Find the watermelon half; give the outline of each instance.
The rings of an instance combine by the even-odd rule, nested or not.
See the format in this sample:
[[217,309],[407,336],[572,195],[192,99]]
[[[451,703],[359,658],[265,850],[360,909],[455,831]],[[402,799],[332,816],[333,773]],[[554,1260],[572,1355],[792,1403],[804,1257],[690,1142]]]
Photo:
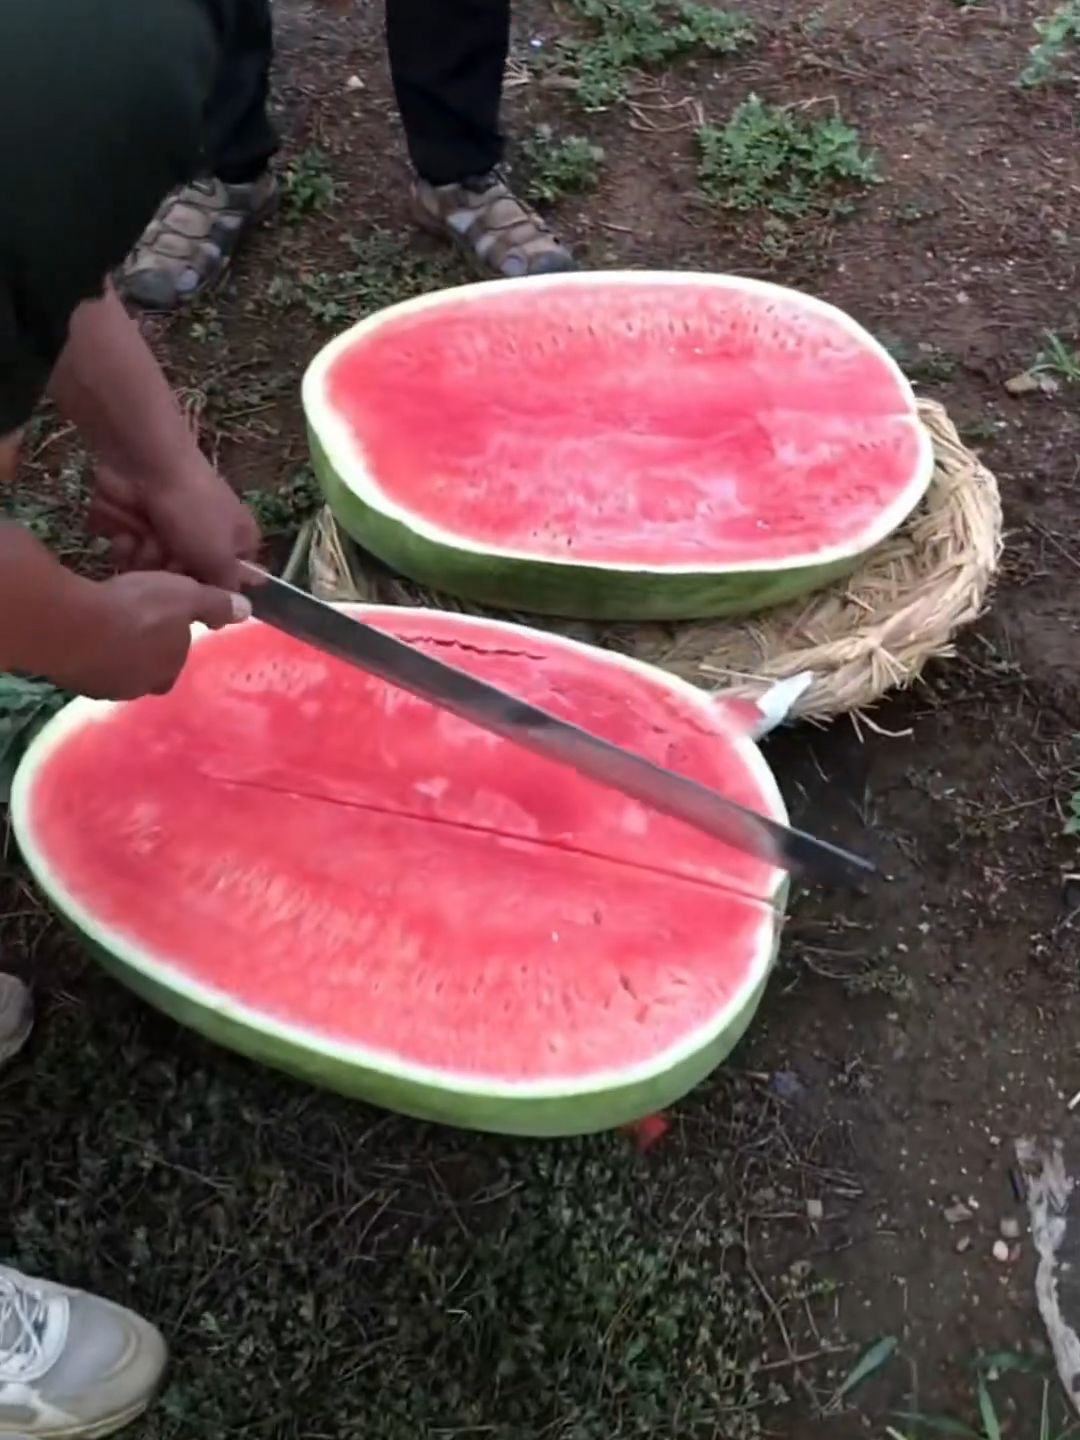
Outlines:
[[[172,693],[123,704],[74,700],[36,736],[16,776],[10,813],[21,851],[42,888],[116,976],[157,1007],[223,1045],[318,1083],[409,1114],[471,1128],[540,1136],[611,1128],[655,1111],[687,1092],[727,1055],[754,1015],[776,951],[785,895],[785,875],[253,621],[199,638]],[[782,820],[786,810],[768,765],[723,704],[660,671],[609,652],[505,623],[418,609],[358,607],[354,614]]]
[[855,568],[862,556],[892,533],[921,501],[933,473],[933,453],[910,386],[888,352],[846,314],[810,296],[763,282],[722,275],[630,271],[568,274],[464,286],[422,296],[371,315],[326,346],[305,372],[303,397],[314,464],[329,505],[345,531],[374,555],[415,581],[488,605],[586,619],[680,619],[752,612],[807,592]]

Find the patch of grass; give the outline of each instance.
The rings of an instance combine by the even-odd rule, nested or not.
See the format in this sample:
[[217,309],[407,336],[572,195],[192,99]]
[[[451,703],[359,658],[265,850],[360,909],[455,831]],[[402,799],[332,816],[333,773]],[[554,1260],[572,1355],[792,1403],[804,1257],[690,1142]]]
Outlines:
[[1063,386],[1076,386],[1080,381],[1080,352],[1074,343],[1066,340],[1056,332],[1045,331],[1043,345],[1028,368],[1005,381],[1005,389],[1015,397],[1039,394],[1053,397],[1059,394]]
[[1033,376],[1049,376],[1068,385],[1080,384],[1080,352],[1074,344],[1068,342],[1055,332],[1046,331],[1044,346],[1037,354],[1034,362],[1027,373]]
[[219,346],[225,344],[225,330],[221,319],[212,306],[204,306],[188,327],[188,332],[192,340],[197,343],[203,343],[214,346]]
[[1071,792],[1066,803],[1066,815],[1063,827],[1063,833],[1069,836],[1080,836],[1080,789]]
[[814,118],[790,106],[772,105],[751,94],[721,127],[706,125],[696,130],[700,156],[698,176],[701,193],[720,208],[741,212],[764,210],[785,218],[823,211],[835,216],[851,209],[850,191],[867,187],[878,179],[878,157],[863,148],[857,131],[836,114]]
[[50,417],[39,445],[29,438],[24,448],[25,460],[13,485],[5,489],[0,507],[3,519],[24,525],[58,557],[71,567],[82,570],[105,550],[104,543],[88,535],[83,524],[90,459],[70,430]]
[[0,673],[0,805],[8,802],[11,786],[18,764],[31,740],[44,724],[72,697],[43,678]]
[[316,212],[324,212],[332,206],[336,195],[335,181],[326,157],[318,147],[311,146],[300,153],[285,170],[282,177],[282,212],[287,220],[296,221]]
[[314,271],[277,275],[268,286],[267,298],[271,304],[285,308],[302,307],[319,326],[340,330],[378,309],[460,280],[452,253],[433,261],[388,231],[373,231],[358,239],[350,239],[347,244],[356,264],[346,269]]
[[539,125],[520,147],[526,175],[526,192],[531,201],[552,204],[566,195],[584,193],[596,186],[604,156],[603,149],[582,136],[572,135],[557,138],[549,125]]
[[274,491],[254,490],[245,492],[243,498],[253,511],[265,536],[297,531],[305,520],[318,511],[323,504],[322,495],[313,471],[309,466],[304,466],[284,485]]
[[[773,1407],[784,1404],[795,1370],[780,1327],[802,1356],[818,1348],[805,1306],[827,1330],[828,1297],[804,1265],[762,1281],[744,1244],[739,1166],[751,1165],[760,1185],[764,1144],[786,1176],[791,1156],[775,1139],[775,1106],[745,1138],[753,1150],[713,1146],[701,1131],[691,1152],[674,1137],[643,1158],[623,1135],[555,1143],[514,1143],[414,1124],[288,1081],[214,1048],[139,1005],[92,966],[80,967],[37,922],[37,972],[62,999],[43,1014],[32,1060],[5,1074],[6,1099],[20,1120],[4,1133],[11,1201],[0,1214],[0,1246],[11,1264],[104,1291],[155,1319],[175,1347],[169,1387],[132,1440],[223,1440],[264,1435],[279,1440],[451,1440],[649,1440],[676,1434],[690,1440],[759,1440]],[[727,1089],[716,1097],[717,1108],[747,1124],[749,1108]],[[9,943],[18,923],[9,909],[0,936]]]
[[968,421],[961,420],[958,427],[962,439],[969,445],[985,444],[996,439],[1000,423],[989,416],[985,416]]
[[604,109],[626,98],[629,77],[634,70],[650,70],[681,56],[698,51],[713,55],[730,55],[754,42],[753,25],[746,15],[690,0],[570,0],[568,12],[588,26],[591,33],[559,42],[556,64],[574,79],[577,101],[587,110]]
[[902,337],[889,334],[877,337],[892,356],[911,382],[927,384],[938,383],[954,378],[960,362],[954,354],[928,342],[912,345]]
[[[623,1143],[592,1142],[534,1153],[515,1173],[516,1200],[503,1222],[486,1234],[438,1246],[414,1244],[391,1285],[385,1319],[395,1338],[396,1362],[385,1377],[378,1412],[364,1428],[378,1440],[402,1440],[403,1436],[471,1432],[524,1440],[558,1436],[570,1440],[608,1440],[613,1435],[650,1440],[658,1434],[723,1434],[727,1440],[749,1440],[762,1434],[758,1411],[787,1399],[777,1381],[755,1375],[752,1360],[766,1339],[769,1317],[751,1283],[729,1270],[729,1253],[739,1245],[719,1216],[687,1205],[675,1224],[650,1222],[651,1195],[640,1186]],[[807,1289],[805,1276],[792,1276],[783,1305],[790,1308]],[[426,1361],[433,1388],[417,1387],[417,1374]]]
[[1017,1429],[1014,1414],[1004,1416],[991,1388],[993,1383],[1009,1373],[1030,1376],[1038,1367],[1026,1357],[1008,1353],[978,1358],[974,1365],[974,1408],[976,1416],[972,1424],[951,1416],[910,1413],[897,1417],[906,1428],[885,1427],[886,1440],[923,1440],[932,1435],[956,1437],[960,1440],[1005,1440],[1006,1436],[1019,1438],[1022,1434],[1029,1440],[1079,1440],[1080,1425],[1073,1421],[1063,1401],[1058,1398],[1057,1386],[1040,1376],[1039,1422],[1029,1425],[1023,1433]]
[[1039,39],[1029,48],[1027,64],[1020,75],[1020,85],[1025,88],[1033,88],[1051,83],[1057,76],[1066,57],[1074,52],[1080,39],[1080,0],[1064,0],[1048,15],[1035,21],[1035,29]]

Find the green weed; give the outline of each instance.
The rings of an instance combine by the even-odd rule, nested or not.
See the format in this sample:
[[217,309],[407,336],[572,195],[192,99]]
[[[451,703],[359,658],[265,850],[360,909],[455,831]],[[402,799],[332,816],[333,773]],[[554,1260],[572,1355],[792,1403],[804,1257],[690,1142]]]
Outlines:
[[1067,342],[1056,332],[1046,330],[1044,348],[1039,351],[1033,364],[1027,373],[1033,376],[1050,376],[1069,385],[1080,383],[1080,353],[1075,346]]
[[270,283],[266,295],[271,304],[286,308],[303,307],[320,326],[341,330],[376,310],[453,282],[452,257],[433,262],[388,232],[374,231],[347,244],[357,264],[341,270],[278,274]]
[[540,125],[520,146],[527,178],[526,189],[531,200],[550,204],[567,195],[585,192],[595,187],[604,155],[603,150],[584,137],[572,135],[556,139],[550,126]]
[[959,365],[958,358],[950,352],[928,342],[912,345],[903,337],[890,334],[879,334],[878,338],[912,383],[932,384],[946,381],[954,377]]
[[188,328],[188,332],[192,341],[217,347],[225,344],[225,330],[221,319],[213,308],[209,306],[201,310],[197,317],[193,319]]
[[301,152],[284,172],[282,187],[282,209],[286,219],[296,221],[314,212],[326,211],[333,204],[336,192],[335,182],[327,160],[321,150],[313,146]]
[[999,423],[989,417],[983,417],[960,423],[958,428],[962,439],[970,446],[975,446],[993,441],[997,437]]
[[742,14],[687,0],[570,0],[569,12],[589,26],[590,34],[560,42],[556,63],[575,80],[577,101],[587,110],[599,110],[626,98],[628,77],[635,70],[649,70],[695,50],[714,55],[729,55],[752,43],[755,35],[750,20]]
[[[993,1383],[1009,1373],[1031,1376],[1036,1367],[1033,1361],[1010,1352],[978,1358],[974,1364],[974,1406],[978,1417],[973,1425],[951,1416],[908,1413],[895,1417],[906,1426],[904,1430],[886,1426],[886,1440],[920,1440],[931,1435],[957,1436],[959,1440],[1005,1440],[1006,1435],[1020,1437],[1015,1424],[1003,1417],[991,1389]],[[1076,1440],[1080,1435],[1080,1425],[1055,1416],[1065,1407],[1056,1401],[1048,1379],[1039,1377],[1040,1395],[1038,1428],[1027,1431],[1029,1440]]]
[[1069,836],[1075,836],[1080,835],[1080,790],[1072,792],[1066,803],[1066,816],[1063,827],[1063,833]]
[[[764,1432],[759,1411],[785,1399],[776,1380],[756,1375],[752,1359],[767,1342],[770,1318],[753,1285],[722,1261],[731,1238],[717,1222],[687,1206],[681,1229],[648,1224],[649,1203],[624,1146],[603,1141],[534,1151],[523,1169],[516,1169],[517,1193],[503,1220],[479,1233],[410,1247],[382,1294],[383,1327],[394,1339],[364,1429],[375,1440],[453,1433],[532,1440],[556,1436],[571,1440],[651,1440],[664,1433],[724,1435],[725,1440],[757,1440]],[[807,1292],[805,1278],[792,1278],[776,1303],[787,1315]]]
[[7,804],[16,769],[28,745],[44,724],[72,697],[46,680],[0,672],[0,803]]
[[309,467],[305,466],[286,484],[274,491],[251,490],[244,493],[243,498],[253,511],[264,534],[277,534],[294,531],[308,518],[322,507],[322,496],[313,472]]
[[49,451],[49,459],[53,462],[47,471],[39,471],[32,458],[33,445],[26,445],[28,460],[14,485],[4,492],[0,506],[0,518],[24,525],[58,557],[73,568],[82,569],[103,553],[104,543],[86,534],[82,519],[85,503],[85,489],[90,467],[89,457],[77,442],[65,450],[54,451]]
[[1020,76],[1020,85],[1025,88],[1032,88],[1052,82],[1056,77],[1060,67],[1067,54],[1074,50],[1080,38],[1080,0],[1064,0],[1051,13],[1035,22],[1035,29],[1039,39],[1028,50],[1028,62]]
[[[223,1440],[227,1437],[346,1440],[654,1440],[670,1436],[755,1440],[772,1433],[793,1374],[780,1335],[810,1338],[832,1307],[804,1264],[770,1277],[768,1300],[743,1248],[740,1188],[726,1150],[640,1155],[624,1136],[596,1136],[578,1141],[513,1143],[417,1125],[279,1078],[149,1014],[91,967],[73,987],[79,1001],[55,1004],[37,1044],[24,1124],[4,1152],[19,1185],[4,1217],[4,1253],[25,1269],[106,1288],[150,1315],[184,1348],[164,1395],[138,1433],[141,1440]],[[71,1204],[48,1204],[57,1187]]]
[[711,202],[727,210],[744,212],[760,209],[788,218],[824,209],[835,216],[851,207],[843,192],[870,185],[878,179],[878,157],[863,148],[857,131],[836,114],[812,119],[791,107],[771,105],[752,95],[738,107],[723,127],[704,125],[696,132],[700,155],[698,177],[702,194]]

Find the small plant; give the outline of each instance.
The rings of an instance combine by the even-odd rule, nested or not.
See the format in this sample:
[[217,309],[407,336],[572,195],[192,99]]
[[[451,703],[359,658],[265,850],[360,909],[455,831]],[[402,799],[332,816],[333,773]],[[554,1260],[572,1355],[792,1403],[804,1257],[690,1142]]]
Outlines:
[[305,466],[284,485],[275,491],[247,491],[243,497],[254,513],[263,531],[269,533],[281,533],[296,529],[322,505],[322,496],[313,472]]
[[1049,396],[1058,396],[1063,386],[1080,385],[1080,354],[1075,345],[1068,342],[1055,332],[1047,330],[1044,334],[1044,347],[1038,351],[1032,364],[1020,373],[1005,381],[1005,389],[1014,396],[1023,396],[1040,393]]
[[325,211],[333,204],[335,197],[335,183],[324,154],[316,147],[309,147],[298,155],[291,165],[285,170],[283,178],[282,206],[286,219],[296,221],[314,212]]
[[1020,76],[1020,84],[1025,88],[1032,88],[1049,83],[1055,78],[1066,52],[1074,49],[1080,40],[1080,0],[1064,0],[1051,13],[1035,22],[1035,29],[1039,39],[1028,50],[1028,62]]
[[550,204],[568,194],[584,192],[595,187],[604,155],[603,150],[584,137],[572,135],[556,139],[550,126],[540,125],[520,147],[527,172],[527,188],[530,199]]
[[72,697],[46,680],[0,672],[0,803],[8,803],[15,773],[28,745],[44,724]]
[[1072,792],[1066,804],[1066,816],[1063,827],[1063,834],[1074,837],[1080,835],[1080,790]]
[[649,69],[696,50],[715,55],[731,54],[753,42],[753,25],[744,15],[689,0],[571,0],[570,11],[592,27],[590,36],[565,40],[558,49],[558,64],[574,77],[578,102],[587,110],[602,109],[625,99],[628,73],[636,69]]
[[1045,347],[1037,353],[1035,361],[1028,372],[1032,376],[1050,376],[1067,384],[1080,384],[1080,355],[1075,346],[1068,343],[1057,332],[1045,331]]
[[39,492],[34,482],[32,463],[27,466],[27,473],[14,485],[5,489],[0,500],[0,514],[3,518],[25,526],[72,568],[82,569],[89,559],[96,558],[107,548],[100,537],[87,537],[82,521],[86,490],[91,471],[89,456],[76,444],[51,473],[48,482]]
[[955,375],[959,364],[957,357],[946,350],[927,342],[912,345],[901,336],[879,333],[877,337],[913,383],[932,384],[947,381]]
[[836,194],[841,189],[867,186],[878,179],[877,156],[863,149],[857,131],[836,114],[811,120],[791,107],[768,104],[755,95],[748,96],[723,127],[701,126],[696,133],[700,151],[699,182],[704,196],[722,208],[738,211],[764,210],[790,217],[825,208],[835,215],[850,207]]
[[[1021,1355],[1004,1353],[993,1356],[981,1357],[975,1361],[975,1400],[978,1417],[977,1427],[948,1416],[908,1414],[897,1417],[907,1428],[901,1430],[890,1426],[885,1429],[886,1440],[920,1440],[933,1434],[958,1437],[962,1440],[1003,1440],[1006,1435],[1020,1437],[1014,1425],[1001,1417],[991,1392],[991,1384],[1005,1374],[1011,1372],[1030,1376],[1036,1364]],[[1080,1440],[1080,1425],[1053,1418],[1053,1411],[1058,1408],[1052,1401],[1050,1380],[1042,1378],[1038,1429],[1027,1430],[1028,1440]]]
[[429,259],[387,231],[375,230],[347,242],[357,264],[347,269],[275,275],[267,289],[269,303],[285,308],[302,306],[319,326],[342,329],[377,309],[451,283],[454,261],[451,256]]

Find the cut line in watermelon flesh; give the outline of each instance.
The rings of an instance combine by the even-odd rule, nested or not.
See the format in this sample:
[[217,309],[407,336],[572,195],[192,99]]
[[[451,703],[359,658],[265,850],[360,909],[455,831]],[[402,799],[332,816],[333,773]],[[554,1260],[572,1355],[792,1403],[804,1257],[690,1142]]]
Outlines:
[[[696,591],[709,614],[709,574],[718,614],[736,607],[739,575],[754,607],[767,575],[787,572],[798,589],[799,572],[848,565],[895,530],[923,496],[932,472],[932,452],[909,385],[888,353],[846,314],[801,293],[735,277],[619,272],[534,278],[520,286],[468,286],[407,302],[370,317],[325,348],[305,377],[304,396],[317,468],[336,515],[355,538],[411,576],[495,604],[500,582],[509,602],[549,610],[559,582],[568,596],[560,613],[590,615],[602,604],[603,571],[615,610],[663,617],[666,593],[678,619]],[[629,593],[624,572],[640,576],[649,593]]]
[[[38,736],[16,778],[12,814],[18,840],[40,883],[122,978],[170,1012],[237,1049],[338,1088],[453,1123],[526,1133],[568,1133],[620,1124],[660,1109],[712,1068],[751,1017],[775,951],[783,886],[780,872],[254,622],[200,638],[173,693],[119,707],[75,701]],[[506,688],[781,819],[784,807],[762,756],[706,696],[656,670],[537,631],[429,611],[368,609],[365,618]]]

